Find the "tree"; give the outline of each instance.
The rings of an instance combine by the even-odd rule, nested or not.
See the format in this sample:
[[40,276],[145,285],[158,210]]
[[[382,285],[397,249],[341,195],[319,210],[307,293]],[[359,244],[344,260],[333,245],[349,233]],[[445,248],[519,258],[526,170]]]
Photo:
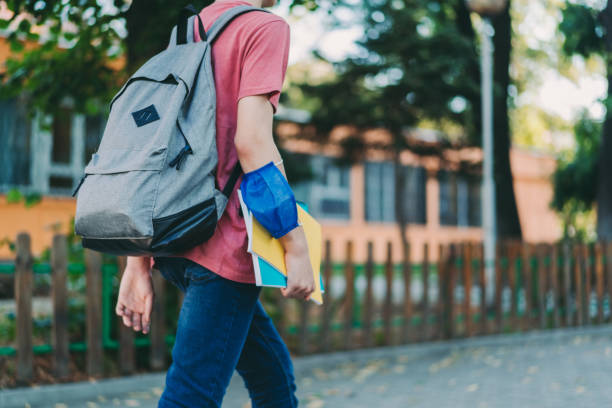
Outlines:
[[[463,0],[444,1],[422,0],[366,0],[363,4],[365,37],[361,44],[368,57],[350,59],[337,67],[344,71],[336,82],[317,91],[326,102],[315,117],[322,129],[329,128],[330,120],[364,126],[385,126],[394,136],[394,149],[398,152],[406,147],[400,135],[406,126],[413,126],[425,119],[437,121],[443,128],[461,126],[470,144],[478,144],[480,139],[479,76],[474,30]],[[164,0],[113,0],[112,6],[98,0],[6,0],[2,2],[13,16],[0,21],[0,29],[6,31],[15,55],[7,63],[7,68],[1,79],[0,96],[12,96],[25,92],[29,95],[31,107],[50,114],[56,113],[66,99],[73,101],[73,110],[82,113],[100,112],[120,85],[142,62],[166,46],[169,28],[175,23],[180,9],[191,0],[178,0],[170,8]],[[520,236],[520,226],[516,209],[509,158],[510,139],[507,113],[510,45],[510,15],[507,11],[494,20],[496,53],[496,170],[499,234],[503,236]],[[338,1],[292,0],[292,6],[300,5],[312,10],[324,4],[331,10],[341,5]],[[24,48],[23,40],[42,41],[39,46]],[[200,8],[209,1],[191,1]],[[328,99],[325,92],[333,92]],[[41,26],[45,32],[39,35]]]
[[[461,127],[463,138],[453,141],[468,145],[480,145],[480,75],[476,39],[469,12],[463,0],[449,2],[426,0],[366,0],[362,3],[364,18],[364,37],[359,43],[361,55],[334,64],[338,75],[332,80],[321,84],[301,86],[305,92],[319,101],[312,109],[314,124],[325,135],[337,124],[350,124],[361,130],[378,127],[386,128],[392,136],[391,142],[384,147],[392,157],[396,170],[396,217],[402,239],[405,245],[407,221],[403,210],[405,182],[399,159],[402,151],[409,150],[421,155],[440,155],[443,148],[448,147],[449,141],[436,149],[412,143],[406,138],[405,129],[429,122],[442,129]],[[509,157],[510,141],[507,106],[509,77],[510,31],[508,9],[503,15],[494,20],[497,53],[496,66],[496,173],[499,232],[502,237],[520,237],[521,232],[516,207]],[[356,136],[346,141],[346,155],[350,157],[368,148]]]
[[[6,71],[0,79],[3,85],[0,91],[0,96],[8,97],[27,92],[31,107],[50,114],[56,113],[67,99],[72,100],[73,110],[80,113],[96,113],[102,109],[126,78],[144,61],[167,46],[170,28],[177,21],[179,11],[190,2],[203,7],[209,1],[177,0],[170,5],[165,0],[114,0],[111,6],[106,2],[95,0],[49,0],[45,1],[29,0],[7,0],[2,2],[13,15],[0,20],[0,29],[7,31],[13,55],[7,62]],[[31,47],[24,47],[27,41],[41,44]]]
[[[563,19],[559,27],[565,38],[563,46],[564,51],[568,56],[579,55],[587,58],[598,55],[604,59],[606,68],[606,74],[608,81],[607,113],[601,131],[601,135],[598,149],[591,149],[586,152],[598,158],[595,161],[576,156],[586,162],[576,162],[574,166],[570,166],[565,169],[566,176],[575,179],[579,179],[586,173],[584,167],[589,163],[596,163],[591,170],[592,177],[583,181],[589,185],[596,186],[595,193],[585,194],[580,186],[576,186],[574,191],[567,191],[563,185],[556,185],[560,189],[559,196],[564,197],[570,195],[589,208],[595,201],[597,205],[597,232],[599,239],[608,240],[612,239],[612,177],[612,159],[612,113],[609,108],[612,94],[612,60],[611,56],[612,48],[612,3],[608,2],[603,10],[599,10],[584,4],[567,3],[563,13]],[[581,141],[577,139],[579,147]],[[579,150],[579,154],[585,154]]]
[[494,178],[496,186],[497,232],[499,237],[521,239],[522,233],[515,196],[513,179],[510,161],[510,150],[512,142],[509,121],[509,96],[508,91],[511,81],[509,68],[512,48],[512,31],[510,9],[513,2],[509,1],[507,6],[501,14],[492,18],[492,24],[495,30],[493,41],[495,51],[494,58],[494,82],[496,89],[494,97],[494,121],[495,131],[494,158],[495,162],[494,173]]
[[602,127],[599,123],[592,121],[584,113],[582,118],[577,122],[574,128],[576,143],[576,150],[567,154],[560,159],[558,167],[554,174],[554,196],[552,204],[554,209],[561,213],[564,219],[564,238],[587,239],[587,234],[579,224],[580,220],[580,214],[588,213],[592,207],[597,197],[598,183],[598,152],[600,148]]

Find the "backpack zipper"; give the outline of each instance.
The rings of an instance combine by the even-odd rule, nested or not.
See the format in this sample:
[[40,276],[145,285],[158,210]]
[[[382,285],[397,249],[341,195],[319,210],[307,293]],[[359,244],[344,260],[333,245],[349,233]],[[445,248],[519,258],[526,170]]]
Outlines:
[[177,155],[173,160],[169,162],[169,167],[175,167],[177,171],[180,170],[180,167],[185,158],[187,154],[192,154],[193,152],[185,135],[182,129],[178,120],[177,120],[176,124],[185,143],[185,146],[181,149]]
[[192,154],[193,152],[191,148],[187,143],[179,152],[175,158],[171,161],[169,162],[169,166],[174,168],[175,166],[176,170],[180,170],[180,167],[185,158],[187,154]]

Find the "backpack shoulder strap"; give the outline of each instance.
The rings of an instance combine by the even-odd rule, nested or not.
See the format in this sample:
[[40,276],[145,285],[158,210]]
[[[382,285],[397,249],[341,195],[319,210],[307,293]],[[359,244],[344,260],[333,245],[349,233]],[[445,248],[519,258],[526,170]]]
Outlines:
[[246,5],[241,5],[232,8],[226,11],[219,17],[215,21],[210,28],[207,33],[208,42],[212,44],[214,41],[230,22],[238,16],[252,11],[256,11],[269,12],[269,11],[264,9]]
[[228,198],[229,198],[234,189],[235,186],[238,179],[242,173],[242,169],[241,165],[239,161],[238,160],[232,171],[229,178],[224,187],[222,193]]
[[177,25],[173,27],[169,44],[169,48],[179,45],[194,42],[194,19],[198,19],[198,31],[200,34],[202,39],[206,40],[206,34],[202,20],[194,6],[190,4],[181,10]]

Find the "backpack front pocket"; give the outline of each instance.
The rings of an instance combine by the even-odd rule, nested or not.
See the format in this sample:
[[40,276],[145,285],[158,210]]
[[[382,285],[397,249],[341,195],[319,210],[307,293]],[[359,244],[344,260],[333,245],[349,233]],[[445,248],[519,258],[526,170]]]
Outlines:
[[112,149],[101,150],[94,154],[85,169],[85,177],[78,194],[75,222],[75,232],[84,237],[103,239],[139,239],[153,237],[152,215],[158,191],[160,175],[167,159],[168,150],[165,145],[152,150]]

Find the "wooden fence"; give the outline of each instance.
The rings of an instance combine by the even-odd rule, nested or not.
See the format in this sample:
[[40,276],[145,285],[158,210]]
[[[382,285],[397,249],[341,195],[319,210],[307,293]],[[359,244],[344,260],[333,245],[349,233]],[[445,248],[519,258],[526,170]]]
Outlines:
[[[301,354],[473,336],[504,332],[606,323],[610,321],[610,301],[612,294],[612,245],[600,243],[589,245],[582,244],[534,245],[517,242],[502,242],[498,246],[492,281],[487,283],[481,244],[469,243],[442,245],[438,248],[439,260],[430,261],[430,247],[424,245],[422,262],[415,264],[409,259],[393,259],[392,243],[387,244],[385,262],[375,264],[373,243],[368,243],[366,263],[358,265],[353,260],[353,242],[347,242],[343,262],[330,259],[331,244],[328,240],[325,244],[322,270],[325,290],[323,307],[273,296],[269,307],[277,310],[275,324],[293,352]],[[110,312],[116,325],[120,320],[113,315],[115,300],[103,285],[103,263],[101,254],[86,250],[84,267],[86,283],[86,339],[81,348],[70,343],[68,333],[69,315],[67,283],[68,253],[66,237],[58,235],[53,238],[50,263],[52,304],[53,308],[51,353],[55,374],[60,378],[68,375],[71,349],[86,351],[86,368],[89,375],[102,376],[105,351],[111,343],[104,332]],[[32,323],[33,261],[28,234],[20,234],[17,239],[14,267],[16,303],[16,333],[15,346],[17,379],[27,381],[32,377],[34,353]],[[135,347],[148,346],[150,369],[161,370],[167,366],[173,337],[165,324],[171,316],[165,316],[164,299],[172,288],[156,270],[153,275],[156,294],[151,332],[146,343],[138,340],[132,330],[119,324],[116,343],[118,364],[122,373],[128,374],[136,370]],[[116,269],[120,274],[124,265],[124,258],[116,258]],[[278,290],[270,289],[269,294],[278,294]]]

